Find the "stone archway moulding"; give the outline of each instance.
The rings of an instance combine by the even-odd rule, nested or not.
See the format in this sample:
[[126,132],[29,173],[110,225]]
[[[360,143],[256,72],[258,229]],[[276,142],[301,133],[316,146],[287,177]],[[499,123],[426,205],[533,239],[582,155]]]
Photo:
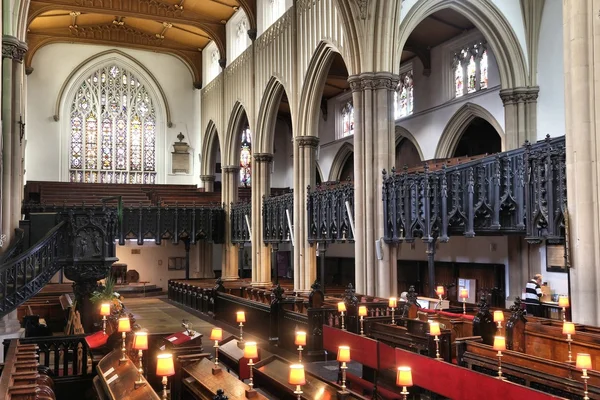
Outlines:
[[478,117],[483,119],[491,124],[501,138],[503,152],[506,146],[505,139],[505,135],[503,129],[491,113],[479,105],[471,103],[466,103],[450,118],[440,138],[435,154],[435,159],[451,158],[464,131],[473,120]]
[[352,143],[344,142],[336,154],[332,163],[329,176],[329,181],[342,181],[344,178],[340,176],[342,172],[344,166],[349,157],[354,155],[354,148]]
[[76,67],[69,75],[59,91],[55,105],[55,111],[53,117],[54,121],[60,121],[60,111],[66,92],[69,91],[79,77],[84,76],[87,71],[97,67],[111,60],[122,62],[130,67],[133,62],[134,70],[144,71],[141,76],[145,75],[145,80],[152,84],[147,89],[154,88],[157,92],[155,97],[161,99],[166,119],[167,127],[171,128],[173,125],[171,118],[170,109],[165,93],[152,73],[141,63],[131,56],[119,50],[114,49],[101,52],[85,60]]
[[216,126],[212,120],[210,120],[206,129],[204,138],[202,146],[202,158],[201,175],[215,175],[216,153],[220,146],[220,142]]
[[278,108],[284,93],[287,93],[283,84],[276,77],[271,77],[268,82],[260,104],[255,135],[254,142],[257,153],[274,154],[274,135],[277,119]]
[[396,48],[394,52],[394,67],[399,69],[402,50],[409,36],[421,21],[428,16],[443,9],[452,9],[470,20],[484,36],[491,47],[498,64],[502,89],[508,89],[529,86],[527,62],[524,52],[512,28],[500,10],[489,0],[468,1],[460,0],[418,0],[402,21],[399,28],[396,32]]
[[[423,153],[419,144],[415,137],[412,134],[412,133],[402,126],[396,125],[395,128],[395,151],[402,140],[409,140],[415,147],[418,153],[422,162],[424,159]],[[401,166],[396,166],[394,167],[398,168]]]
[[[239,156],[241,148],[241,143],[238,139],[242,126],[243,122],[248,120],[246,109],[241,102],[237,101],[232,109],[229,120],[225,140],[225,146],[221,145],[221,149],[226,149],[226,152],[221,151],[222,165],[239,165]],[[250,128],[253,133],[252,126]]]

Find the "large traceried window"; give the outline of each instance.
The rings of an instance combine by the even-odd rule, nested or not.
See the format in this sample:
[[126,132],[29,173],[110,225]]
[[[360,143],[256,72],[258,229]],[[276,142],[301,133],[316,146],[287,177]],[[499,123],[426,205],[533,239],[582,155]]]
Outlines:
[[466,94],[475,92],[488,87],[488,54],[485,42],[479,42],[463,48],[454,54],[452,65],[453,70],[454,94],[455,97],[460,97]]
[[242,130],[241,140],[240,163],[240,184],[247,187],[251,185],[251,178],[252,142],[252,134],[248,126]]
[[154,184],[156,180],[156,134],[157,124],[155,103],[148,91],[135,74],[115,64],[110,64],[95,71],[85,79],[77,90],[70,109],[70,125],[71,131],[69,169],[69,181],[74,182],[99,183],[133,183]]
[[413,113],[413,87],[414,83],[413,78],[413,72],[412,69],[400,75],[399,83],[394,94],[394,118],[397,119],[405,117]]
[[350,136],[354,134],[354,110],[352,102],[348,101],[342,108],[341,112],[342,116],[342,137]]

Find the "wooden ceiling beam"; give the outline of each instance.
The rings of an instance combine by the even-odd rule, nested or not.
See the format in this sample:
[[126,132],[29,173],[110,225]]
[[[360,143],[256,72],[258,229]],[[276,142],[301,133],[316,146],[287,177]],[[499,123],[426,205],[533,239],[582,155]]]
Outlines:
[[225,25],[221,21],[191,12],[188,9],[166,3],[160,7],[150,5],[148,0],[129,0],[101,2],[101,7],[84,6],[80,0],[49,0],[37,1],[33,0],[29,9],[28,24],[43,13],[56,10],[65,10],[106,15],[118,15],[124,17],[131,17],[175,24],[185,24],[196,27],[206,32],[216,44],[223,58],[226,54],[225,49],[226,40]]

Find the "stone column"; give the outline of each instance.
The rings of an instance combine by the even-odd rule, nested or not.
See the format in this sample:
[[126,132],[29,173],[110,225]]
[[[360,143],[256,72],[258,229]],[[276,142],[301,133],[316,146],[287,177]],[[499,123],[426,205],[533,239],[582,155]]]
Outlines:
[[500,96],[503,102],[505,110],[505,140],[503,144],[503,151],[511,150],[521,147],[527,139],[534,144],[537,140],[537,99],[539,91],[539,87],[522,87],[510,89],[504,89],[500,91]]
[[214,190],[215,175],[201,175],[200,178],[203,184],[204,191],[207,192],[213,192]]
[[252,250],[252,279],[253,285],[262,286],[271,286],[271,260],[270,247],[264,244],[263,237],[262,200],[264,196],[270,196],[271,176],[271,163],[273,159],[273,155],[269,153],[255,153],[254,157],[252,191],[252,234],[251,238]]
[[238,200],[238,190],[239,174],[240,166],[226,166],[222,167],[222,200],[224,204],[225,214],[225,242],[222,247],[222,280],[235,280],[239,278],[238,269],[238,258],[239,251],[237,246],[231,242],[231,222],[230,218],[231,204]]
[[1,154],[2,168],[0,192],[1,202],[1,209],[0,218],[2,226],[1,234],[6,234],[5,243],[9,243],[13,234],[19,223],[21,212],[21,206],[23,186],[21,125],[22,121],[22,106],[21,96],[23,73],[23,58],[27,49],[26,44],[11,36],[5,35],[2,39],[2,96],[1,100],[2,126]]
[[393,95],[399,80],[398,76],[390,73],[378,72],[351,76],[348,80],[353,93],[354,114],[355,118],[354,145],[355,227],[356,231],[355,250],[356,292],[388,298],[392,294],[397,295],[397,247],[383,244],[383,260],[377,260],[375,241],[383,237],[384,229],[382,191],[382,169],[390,170],[395,162],[395,141]]
[[315,187],[316,181],[315,169],[316,163],[316,150],[318,146],[319,138],[314,136],[299,136],[295,138],[294,157],[294,221],[292,222],[294,226],[294,287],[296,290],[309,291],[312,284],[316,278],[316,246],[312,246],[308,244],[308,217],[307,213],[306,202],[308,191],[307,186]]
[[597,249],[600,238],[600,209],[599,205],[600,185],[598,174],[598,148],[597,143],[599,135],[600,109],[597,105],[597,99],[600,99],[600,82],[596,77],[600,76],[600,64],[597,51],[600,46],[600,21],[598,17],[598,1],[563,0],[563,18],[565,89],[567,183],[571,264],[570,273],[573,321],[582,324],[596,325],[600,324],[599,293],[600,278],[597,269],[600,264],[600,254]]

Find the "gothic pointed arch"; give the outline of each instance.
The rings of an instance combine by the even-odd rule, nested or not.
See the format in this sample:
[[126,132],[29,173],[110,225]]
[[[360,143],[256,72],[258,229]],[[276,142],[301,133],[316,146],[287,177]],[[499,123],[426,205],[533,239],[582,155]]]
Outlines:
[[[404,140],[409,140],[416,149],[421,160],[425,160],[424,159],[423,153],[420,146],[418,142],[412,133],[408,130],[400,125],[395,125],[395,147],[397,148],[400,143]],[[400,167],[399,165],[396,165],[396,169]]]
[[215,175],[216,159],[217,153],[220,149],[220,142],[216,126],[212,120],[210,120],[207,127],[204,138],[202,148],[202,158],[201,175]]
[[64,181],[95,183],[162,183],[165,178],[165,157],[168,107],[159,84],[133,57],[124,57],[120,52],[110,51],[89,59],[87,63],[82,64],[67,78],[60,92],[61,97],[57,103],[57,114],[54,119],[60,123],[60,138],[61,160],[60,179]]
[[466,103],[450,118],[441,136],[436,149],[435,159],[452,158],[460,139],[465,130],[475,118],[480,118],[488,122],[496,131],[500,137],[503,150],[505,147],[505,137],[504,132],[501,126],[491,113],[479,105],[471,103]]
[[349,158],[354,156],[354,149],[352,143],[345,142],[340,148],[336,154],[332,163],[329,176],[329,181],[344,181],[348,178],[341,175],[345,165]]
[[234,105],[228,122],[228,126],[225,141],[225,146],[220,147],[225,150],[222,154],[223,165],[229,166],[230,165],[239,165],[239,156],[241,149],[241,144],[240,140],[241,132],[249,123],[249,119],[247,114],[246,109],[242,103],[238,101]]
[[498,64],[502,89],[507,89],[528,86],[530,81],[528,74],[527,61],[523,50],[516,35],[511,26],[502,13],[490,0],[473,1],[455,0],[422,0],[415,3],[404,18],[396,32],[395,48],[393,52],[395,68],[399,68],[402,51],[410,34],[425,17],[443,9],[451,9],[468,18],[485,37],[492,49]]
[[268,82],[261,101],[258,114],[257,125],[254,143],[258,153],[274,154],[274,136],[277,119],[278,109],[283,96],[287,93],[283,84],[276,77],[271,77]]

